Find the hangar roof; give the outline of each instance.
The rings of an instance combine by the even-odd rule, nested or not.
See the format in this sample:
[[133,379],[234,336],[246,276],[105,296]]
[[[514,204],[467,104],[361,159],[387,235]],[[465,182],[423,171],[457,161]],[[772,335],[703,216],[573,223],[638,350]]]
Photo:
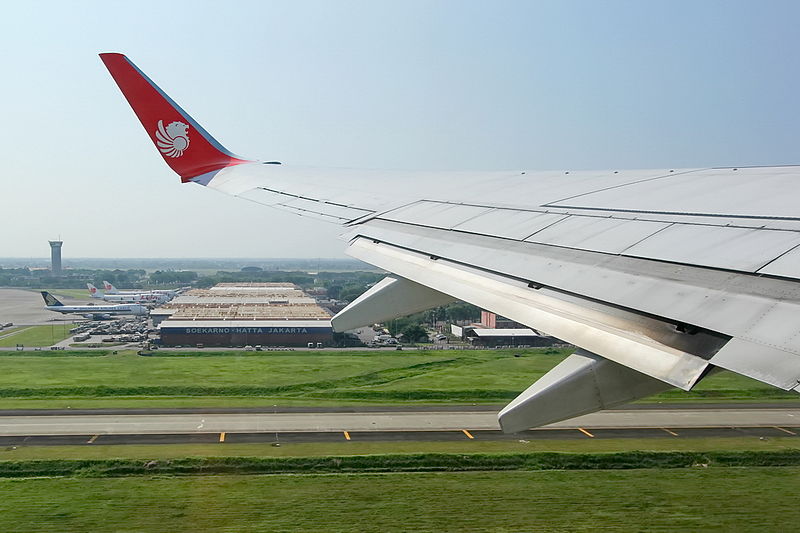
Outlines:
[[324,309],[315,304],[305,305],[218,305],[182,307],[176,309],[172,316],[176,318],[194,319],[199,318],[217,319],[244,320],[275,319],[282,320],[305,319],[329,319],[331,315]]
[[289,321],[281,320],[255,320],[251,321],[245,320],[177,320],[173,318],[162,322],[160,327],[161,329],[178,328],[233,328],[237,327],[288,328],[331,328],[330,320],[293,320]]
[[186,295],[177,297],[166,306],[202,304],[200,305],[231,304],[267,304],[271,303],[278,304],[314,304],[315,300],[310,297],[304,296],[298,291],[299,294],[295,296],[273,295],[253,295],[245,296],[239,295],[235,296],[221,295]]
[[315,299],[310,297],[294,285],[286,283],[227,283],[218,285],[210,289],[193,289],[155,310],[154,315],[172,315],[172,319],[189,320],[245,320],[249,321],[266,320],[290,321],[295,320],[321,320],[330,319],[331,313],[319,305]]
[[540,336],[531,329],[524,328],[522,329],[487,329],[475,328],[467,333],[468,336],[487,337],[503,337]]
[[271,282],[259,283],[261,282],[234,282],[230,283],[227,282],[223,283],[219,283],[209,290],[216,291],[243,290],[254,290],[277,289],[293,289],[298,290],[297,286],[291,283]]

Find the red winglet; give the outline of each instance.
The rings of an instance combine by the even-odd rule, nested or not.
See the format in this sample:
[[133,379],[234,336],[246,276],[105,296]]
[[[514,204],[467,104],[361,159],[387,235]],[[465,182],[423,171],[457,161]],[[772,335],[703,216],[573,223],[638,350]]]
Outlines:
[[209,134],[125,56],[117,53],[105,53],[99,55],[167,164],[186,182],[226,167],[251,162],[236,156],[228,151]]

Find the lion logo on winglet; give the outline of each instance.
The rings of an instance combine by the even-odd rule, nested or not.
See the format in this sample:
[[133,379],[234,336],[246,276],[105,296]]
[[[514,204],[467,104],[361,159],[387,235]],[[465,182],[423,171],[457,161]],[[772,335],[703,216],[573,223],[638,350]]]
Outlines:
[[184,123],[176,121],[171,123],[165,127],[162,120],[159,120],[156,135],[157,141],[156,143],[160,151],[166,156],[174,158],[180,157],[189,146],[188,125]]

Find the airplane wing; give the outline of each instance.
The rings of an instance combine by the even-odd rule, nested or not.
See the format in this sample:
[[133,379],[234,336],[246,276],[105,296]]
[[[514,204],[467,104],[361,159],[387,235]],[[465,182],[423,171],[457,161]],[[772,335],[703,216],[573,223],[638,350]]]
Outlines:
[[100,55],[167,164],[186,182],[192,182],[258,203],[342,226],[348,254],[393,273],[333,318],[334,328],[340,331],[436,306],[459,298],[579,346],[578,350],[516,398],[499,415],[504,431],[517,431],[625,403],[673,387],[689,390],[716,368],[728,369],[785,390],[800,392],[800,216],[795,200],[800,192],[800,167],[703,168],[619,171],[537,172],[413,172],[310,168],[255,161],[229,153],[122,54]]

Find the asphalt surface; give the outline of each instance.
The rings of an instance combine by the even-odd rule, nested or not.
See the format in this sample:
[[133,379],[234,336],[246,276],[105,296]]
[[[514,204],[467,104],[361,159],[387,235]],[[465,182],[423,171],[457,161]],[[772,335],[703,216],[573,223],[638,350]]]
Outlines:
[[507,435],[499,430],[496,419],[496,408],[432,410],[434,405],[423,409],[353,409],[349,411],[284,409],[280,412],[194,413],[181,412],[172,414],[110,413],[32,414],[18,411],[0,416],[0,447],[42,445],[210,443],[247,443],[340,442],[506,440],[586,439],[597,438],[694,438],[747,436],[767,438],[800,436],[800,407],[698,408],[621,409],[599,412],[533,430]]
[[[63,322],[71,322],[77,317],[45,310],[42,296],[38,291],[32,290],[1,288],[0,293],[0,322],[4,323],[11,322],[15,324],[34,325],[42,325]],[[58,298],[66,305],[85,305],[84,301],[71,298]],[[89,300],[88,293],[86,300]],[[4,332],[0,331],[0,336]]]
[[[390,412],[326,412],[227,413],[47,415],[37,416],[0,416],[0,435],[134,434],[202,433],[211,432],[316,432],[367,431],[418,431],[499,430],[496,413],[492,411],[394,411]],[[550,429],[592,428],[597,429],[660,428],[695,428],[800,426],[800,407],[793,408],[745,409],[669,409],[647,410],[643,409],[603,411],[548,425]]]
[[[0,417],[15,416],[92,415],[150,415],[173,414],[238,414],[261,413],[347,413],[438,412],[474,412],[485,411],[497,413],[502,406],[497,404],[479,405],[451,405],[419,404],[421,405],[327,406],[284,406],[280,405],[251,407],[233,407],[129,408],[52,409],[0,409]],[[616,407],[607,411],[656,410],[714,410],[735,409],[739,410],[750,409],[800,409],[800,400],[783,402],[739,403],[730,402],[720,403],[652,403],[630,404],[621,409]]]
[[488,430],[418,431],[391,431],[283,432],[252,432],[125,434],[38,435],[14,435],[0,436],[0,447],[86,445],[140,445],[218,443],[264,443],[276,445],[297,443],[360,442],[481,441],[523,441],[645,438],[666,439],[680,439],[747,436],[762,438],[788,437],[793,438],[800,436],[800,427],[745,427],[721,428],[686,428],[572,429],[540,429],[511,434]]

